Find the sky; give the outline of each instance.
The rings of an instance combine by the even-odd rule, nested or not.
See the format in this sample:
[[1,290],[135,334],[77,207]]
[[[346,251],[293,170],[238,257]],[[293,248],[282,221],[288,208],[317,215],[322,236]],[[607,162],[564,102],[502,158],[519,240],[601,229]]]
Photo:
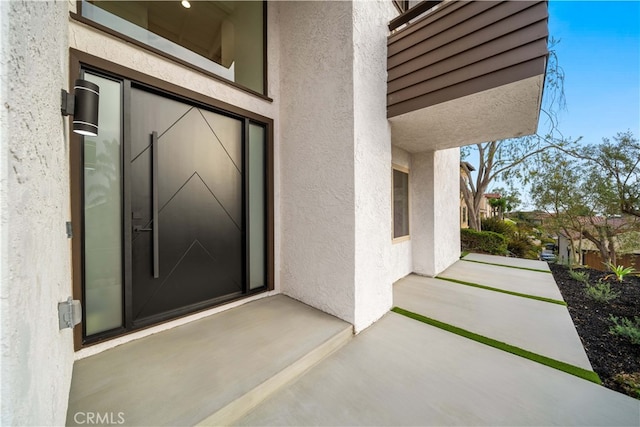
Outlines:
[[567,108],[559,114],[559,129],[565,137],[577,138],[582,135],[584,143],[596,143],[619,132],[631,130],[635,137],[640,137],[640,1],[588,1],[550,0],[549,5],[549,35],[560,42],[553,48],[566,75],[564,84]]
[[[613,1],[549,0],[549,36],[558,42],[552,49],[556,52],[559,64],[565,72],[564,90],[566,99],[566,108],[558,113],[558,129],[565,138],[576,139],[582,136],[581,143],[590,144],[602,142],[602,138],[611,138],[620,132],[631,131],[636,138],[640,140],[640,0]],[[520,189],[521,204],[518,209],[533,209],[526,190]],[[548,125],[541,114],[538,134],[547,134]],[[504,183],[494,182],[489,185],[489,190],[499,187],[507,188]],[[473,164],[477,164],[477,155],[473,154],[468,159]]]

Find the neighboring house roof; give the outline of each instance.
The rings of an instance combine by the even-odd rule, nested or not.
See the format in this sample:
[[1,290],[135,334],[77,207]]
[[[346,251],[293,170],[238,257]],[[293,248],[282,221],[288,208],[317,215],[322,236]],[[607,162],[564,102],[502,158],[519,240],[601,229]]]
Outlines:
[[485,193],[484,196],[485,198],[490,199],[499,199],[503,197],[498,193]]
[[567,233],[563,232],[565,231],[560,231],[559,230],[558,235],[567,239],[574,240],[578,240],[580,237],[581,233],[580,233],[576,231],[570,231]]
[[599,226],[608,225],[615,228],[621,228],[628,225],[632,225],[635,221],[629,221],[627,217],[618,216],[614,217],[595,216],[591,217],[581,217],[577,220],[582,224],[587,225]]
[[[611,227],[616,230],[615,235],[621,235],[630,232],[637,231],[638,222],[635,218],[629,217],[617,217],[594,216],[590,217],[581,217],[577,220],[583,225],[585,229],[592,229],[606,225]],[[558,235],[566,239],[574,241],[581,239],[581,232],[574,230],[568,230],[567,232],[563,231],[558,232]],[[613,238],[617,240],[617,236]]]

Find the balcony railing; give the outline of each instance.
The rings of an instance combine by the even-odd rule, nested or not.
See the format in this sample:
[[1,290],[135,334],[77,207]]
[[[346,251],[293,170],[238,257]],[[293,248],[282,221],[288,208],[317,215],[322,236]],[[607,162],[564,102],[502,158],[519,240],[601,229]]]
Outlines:
[[442,0],[430,1],[422,1],[415,5],[413,5],[407,0],[399,1],[401,0],[394,0],[394,2],[398,8],[402,13],[389,23],[389,30],[393,31],[405,24],[425,13],[442,2]]

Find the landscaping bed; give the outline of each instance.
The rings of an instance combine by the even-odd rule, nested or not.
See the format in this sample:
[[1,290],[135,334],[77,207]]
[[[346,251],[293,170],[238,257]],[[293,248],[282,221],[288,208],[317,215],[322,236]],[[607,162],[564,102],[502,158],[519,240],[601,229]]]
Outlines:
[[589,273],[589,283],[594,285],[600,280],[609,284],[612,291],[620,293],[618,297],[608,302],[598,302],[589,297],[585,291],[586,285],[575,279],[569,274],[569,270],[565,265],[549,264],[555,280],[565,301],[594,371],[599,375],[605,387],[640,399],[639,389],[623,385],[623,379],[629,382],[630,374],[635,376],[630,382],[637,383],[636,387],[640,387],[640,345],[631,343],[629,339],[610,333],[610,328],[614,325],[609,315],[633,320],[634,316],[640,316],[640,276],[625,276],[622,282],[618,282],[615,277],[608,273],[590,269],[575,270]]

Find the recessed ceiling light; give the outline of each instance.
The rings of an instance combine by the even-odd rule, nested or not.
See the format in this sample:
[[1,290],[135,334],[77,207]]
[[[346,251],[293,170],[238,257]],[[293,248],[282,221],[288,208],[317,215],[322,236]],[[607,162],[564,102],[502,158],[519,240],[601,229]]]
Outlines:
[[189,1],[187,0],[182,0],[181,3],[183,7],[188,9],[189,7],[190,9],[191,5]]

